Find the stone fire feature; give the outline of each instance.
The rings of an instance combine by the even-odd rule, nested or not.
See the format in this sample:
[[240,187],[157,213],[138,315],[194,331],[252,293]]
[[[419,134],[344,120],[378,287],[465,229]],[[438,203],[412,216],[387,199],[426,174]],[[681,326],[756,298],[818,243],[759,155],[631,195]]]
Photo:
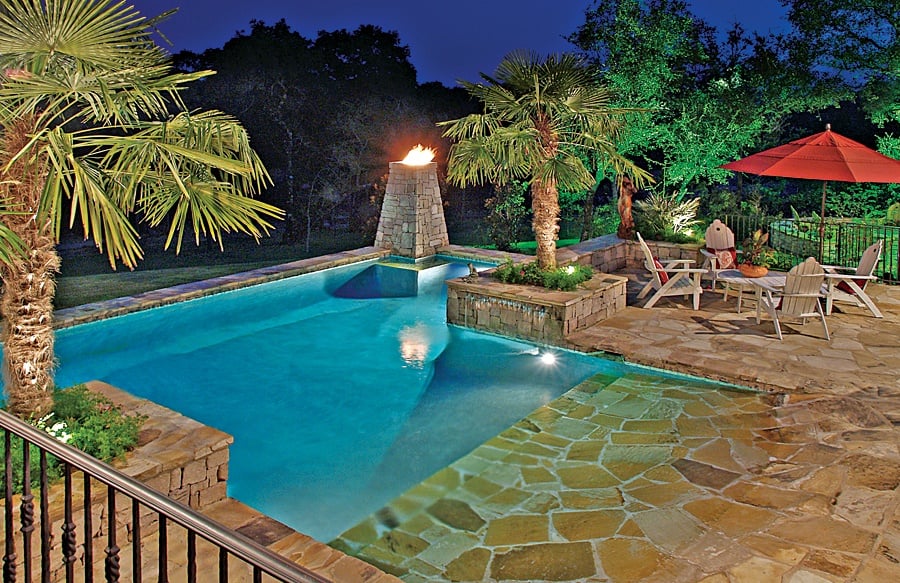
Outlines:
[[437,164],[433,162],[418,166],[392,161],[374,246],[380,248],[388,248],[394,254],[416,259],[437,254],[437,249],[450,243],[445,221],[437,175]]
[[567,335],[608,318],[626,307],[626,278],[604,273],[597,273],[575,291],[568,292],[523,285],[506,284],[485,275],[472,282],[463,278],[448,280],[447,323],[543,343],[560,343]]

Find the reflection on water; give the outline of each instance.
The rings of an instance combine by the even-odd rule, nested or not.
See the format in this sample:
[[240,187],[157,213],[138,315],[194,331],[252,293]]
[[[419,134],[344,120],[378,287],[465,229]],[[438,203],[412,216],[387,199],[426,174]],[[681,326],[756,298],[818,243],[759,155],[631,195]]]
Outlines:
[[411,326],[405,326],[400,329],[398,333],[398,338],[400,342],[400,354],[406,365],[419,369],[423,369],[426,363],[432,341],[430,328],[425,324],[420,321]]

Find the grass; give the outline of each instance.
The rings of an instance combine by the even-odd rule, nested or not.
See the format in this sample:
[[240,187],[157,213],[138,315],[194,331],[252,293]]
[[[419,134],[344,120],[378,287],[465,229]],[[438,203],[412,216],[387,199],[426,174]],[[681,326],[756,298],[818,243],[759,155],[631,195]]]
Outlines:
[[[512,244],[512,252],[522,253],[528,255],[536,255],[536,241],[523,241]],[[557,241],[557,248],[560,248],[579,243],[581,239],[574,238],[572,239],[561,239]],[[496,246],[492,245],[485,245],[480,244],[471,246],[486,249],[496,249]]]
[[149,291],[240,272],[279,263],[269,261],[258,263],[241,263],[174,268],[76,276],[59,277],[57,283],[57,291],[54,303],[56,310],[126,296],[131,296]]

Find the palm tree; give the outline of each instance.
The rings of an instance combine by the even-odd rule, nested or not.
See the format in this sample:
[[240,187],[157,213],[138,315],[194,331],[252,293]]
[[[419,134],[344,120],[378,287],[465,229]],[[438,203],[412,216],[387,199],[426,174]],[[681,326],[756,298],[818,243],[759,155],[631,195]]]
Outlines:
[[578,154],[594,153],[620,176],[630,173],[639,186],[650,180],[650,176],[618,153],[614,145],[626,115],[640,110],[609,107],[611,96],[579,58],[570,54],[554,55],[542,59],[533,53],[516,52],[509,55],[499,64],[494,78],[483,74],[484,83],[460,82],[470,94],[483,102],[484,112],[438,124],[447,128],[443,135],[455,141],[449,153],[448,180],[462,187],[479,183],[506,184],[514,180],[524,180],[530,183],[532,192],[533,228],[537,244],[537,260],[542,269],[554,269],[559,216],[558,188],[574,192],[594,187],[595,179]]
[[221,244],[224,233],[241,232],[257,238],[269,232],[269,219],[280,216],[280,210],[253,198],[270,180],[240,123],[221,112],[187,112],[178,94],[184,85],[211,73],[173,74],[166,53],[151,40],[157,19],[147,19],[119,0],[0,0],[0,218],[0,272],[4,289],[0,311],[3,319],[4,379],[8,409],[19,416],[40,415],[52,407],[53,365],[52,303],[60,260],[55,248],[63,224],[80,224],[85,238],[91,238],[101,252],[107,252],[112,268],[119,262],[132,269],[143,254],[131,218],[169,227],[165,246],[180,250],[185,232],[192,232],[197,243],[206,236]]

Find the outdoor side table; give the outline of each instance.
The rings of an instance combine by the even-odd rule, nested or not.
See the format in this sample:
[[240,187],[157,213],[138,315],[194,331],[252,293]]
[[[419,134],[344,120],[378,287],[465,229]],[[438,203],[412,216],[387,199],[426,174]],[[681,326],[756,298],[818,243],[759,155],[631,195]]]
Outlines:
[[745,277],[738,269],[732,270],[723,270],[718,273],[717,279],[725,283],[725,287],[723,299],[727,301],[729,292],[732,288],[736,291],[737,299],[737,312],[741,314],[743,294],[746,291],[753,291],[757,302],[757,308],[762,292],[762,288],[753,282],[760,282],[772,287],[779,288],[784,286],[786,279],[786,273],[780,272],[770,271],[764,276],[756,278],[751,278]]

